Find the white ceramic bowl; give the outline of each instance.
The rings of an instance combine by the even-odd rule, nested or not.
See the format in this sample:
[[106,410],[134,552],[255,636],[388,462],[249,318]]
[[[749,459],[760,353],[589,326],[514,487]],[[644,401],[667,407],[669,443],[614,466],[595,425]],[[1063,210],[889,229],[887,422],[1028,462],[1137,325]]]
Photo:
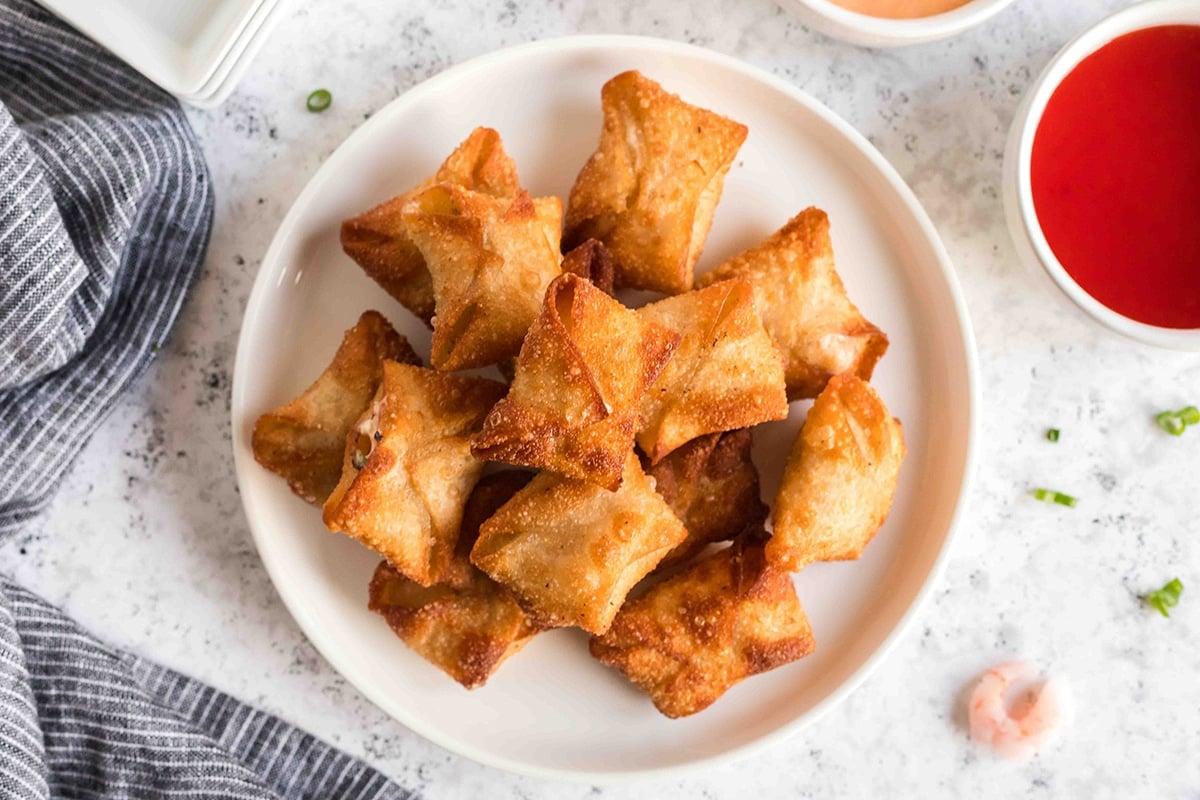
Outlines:
[[848,10],[827,0],[778,0],[779,4],[809,26],[829,36],[861,46],[881,48],[918,44],[950,37],[981,24],[1011,4],[1014,0],[974,0],[950,11],[922,18],[906,19],[892,19],[875,17]]
[[1019,106],[1007,141],[1003,174],[1003,192],[1007,223],[1019,256],[1028,263],[1040,265],[1053,281],[1076,306],[1106,328],[1141,342],[1170,349],[1200,351],[1200,329],[1177,329],[1149,325],[1116,312],[1095,299],[1076,282],[1054,254],[1042,230],[1035,211],[1031,182],[1031,161],[1034,138],[1049,99],[1065,77],[1085,58],[1120,36],[1140,29],[1172,24],[1200,24],[1200,0],[1147,0],[1114,13],[1064,46],[1045,68]]
[[[384,711],[438,744],[481,762],[524,773],[600,782],[724,761],[790,735],[851,693],[898,639],[933,588],[968,496],[978,402],[974,343],[954,271],[927,215],[890,165],[850,126],[791,84],[726,56],[678,43],[631,37],[568,37],[500,51],[455,67],[414,88],[373,115],[332,154],[292,205],[262,263],[243,320],[233,383],[232,425],[237,476],[248,522],[268,574],[303,631],[335,668]],[[531,193],[565,196],[601,130],[600,87],[611,75],[637,68],[690,100],[748,124],[750,133],[728,177],[699,269],[707,269],[760,240],[810,203],[829,212],[840,272],[856,304],[892,338],[872,381],[904,425],[909,451],[891,515],[860,561],[810,566],[794,578],[818,641],[811,657],[740,683],[709,709],[686,719],[668,720],[622,678],[590,657],[581,631],[564,629],[541,634],[502,667],[485,686],[469,693],[408,649],[366,605],[366,588],[378,557],[348,538],[324,530],[318,510],[294,497],[282,481],[255,463],[249,440],[255,417],[301,391],[325,367],[343,332],[368,307],[382,312],[427,356],[430,332],[362,273],[340,250],[339,221],[420,182],[476,124],[499,129]],[[755,429],[754,457],[762,473],[764,497],[771,498],[807,405],[796,402],[790,419]]]

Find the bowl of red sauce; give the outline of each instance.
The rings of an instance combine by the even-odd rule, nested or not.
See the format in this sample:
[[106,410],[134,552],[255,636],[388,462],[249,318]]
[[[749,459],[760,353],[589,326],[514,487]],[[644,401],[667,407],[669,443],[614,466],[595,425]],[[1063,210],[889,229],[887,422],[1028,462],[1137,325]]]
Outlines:
[[1008,143],[1004,171],[1006,216],[1017,250],[1028,260],[1038,263],[1073,303],[1105,327],[1148,344],[1177,349],[1200,350],[1200,0],[1148,0],[1115,13],[1065,46],[1045,69],[1020,105]]
[[1014,0],[778,0],[779,4],[791,12],[807,25],[834,38],[869,47],[891,47],[923,43],[952,36],[981,24],[1011,4]]

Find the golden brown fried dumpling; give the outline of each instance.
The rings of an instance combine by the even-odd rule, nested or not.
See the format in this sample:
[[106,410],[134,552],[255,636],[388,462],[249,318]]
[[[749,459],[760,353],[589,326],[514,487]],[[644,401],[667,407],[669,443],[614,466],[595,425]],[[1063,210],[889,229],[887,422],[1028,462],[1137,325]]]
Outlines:
[[680,447],[647,471],[655,481],[655,488],[687,528],[689,537],[660,562],[661,567],[685,561],[711,543],[732,539],[744,533],[761,529],[769,511],[760,498],[759,476],[751,457],[751,431],[745,429],[724,433],[708,434]]
[[351,536],[382,555],[397,571],[425,587],[439,580],[450,561],[458,538],[464,504],[484,465],[470,454],[469,440],[492,405],[503,395],[504,384],[484,379],[456,376],[388,361],[384,363],[383,377],[374,401],[347,438],[342,478],[324,505],[323,519],[328,528]]
[[812,631],[789,576],[766,562],[761,543],[740,538],[734,545],[706,557],[624,605],[606,634],[591,639],[592,656],[620,671],[647,694],[662,714],[676,719],[705,709],[740,680],[800,659],[815,650]]
[[469,190],[500,198],[514,198],[521,190],[515,165],[504,149],[499,134],[492,129],[481,127],[475,129],[444,162],[433,177],[411,190],[344,222],[340,231],[343,250],[360,265],[368,275],[403,305],[428,324],[434,313],[433,283],[422,256],[403,229],[402,216],[404,207],[414,194],[429,186],[440,183],[454,184]]
[[609,295],[614,295],[615,264],[609,252],[602,242],[595,239],[589,239],[574,248],[564,255],[561,265],[562,272],[574,274],[588,280],[597,288]]
[[638,409],[643,396],[670,357],[678,338],[673,332],[645,320],[580,277],[568,273],[555,280],[548,289],[542,311],[525,340],[519,355],[514,379],[507,397],[492,410],[473,442],[472,451],[480,458],[545,469],[616,490],[632,444]]
[[848,297],[835,267],[827,214],[817,208],[807,208],[765,241],[700,277],[700,286],[735,277],[744,277],[754,284],[755,300],[766,328],[783,355],[789,397],[793,399],[816,397],[831,376],[849,371],[868,381],[876,364],[888,347],[887,335],[865,319]]
[[387,359],[413,364],[421,363],[405,338],[397,333],[381,314],[367,310],[346,333],[331,363],[312,385],[296,399],[259,417],[252,433],[252,451],[261,465],[285,478],[293,491],[309,503],[322,504],[340,480],[346,435],[374,396],[382,375],[382,362]]
[[604,633],[631,588],[655,567],[666,554],[686,537],[686,529],[652,487],[633,453],[629,451],[620,488],[613,492],[590,483],[543,472],[484,523],[470,558],[475,565],[512,591],[523,608],[540,624],[550,627],[574,625],[594,633]]
[[470,690],[484,684],[506,658],[518,651],[539,630],[522,611],[509,592],[469,563],[469,554],[481,524],[530,480],[532,474],[521,472],[502,472],[483,477],[473,490],[463,511],[462,530],[454,557],[439,584],[427,588],[407,579],[385,562],[380,563],[371,582],[369,592],[369,608],[383,616],[396,634],[418,653]]
[[782,358],[770,339],[755,308],[751,284],[736,278],[647,305],[637,311],[643,318],[679,333],[681,339],[673,356],[642,401],[637,442],[653,464],[678,447],[704,434],[749,427],[763,422],[787,418],[788,408]]
[[560,273],[559,237],[547,233],[547,220],[561,217],[561,205],[557,198],[533,199],[524,191],[511,198],[495,198],[448,184],[438,184],[416,193],[405,207],[403,218],[404,229],[422,255],[432,279],[436,303],[430,361],[436,369],[448,371],[480,367],[504,361],[518,354],[523,338],[539,312],[546,287]]
[[900,467],[906,451],[900,422],[891,417],[875,390],[857,376],[846,374],[833,377],[813,405],[789,456],[773,511],[774,534],[767,547],[768,557],[781,568],[796,571],[812,562],[857,559],[886,518],[894,496]]
[[598,149],[584,166],[569,196],[565,241],[569,248],[589,238],[599,239],[610,249],[617,264],[616,286],[679,293],[692,288],[693,270],[709,231],[725,176],[748,132],[745,126],[712,112],[687,104],[635,70],[612,77],[602,88],[603,129]]

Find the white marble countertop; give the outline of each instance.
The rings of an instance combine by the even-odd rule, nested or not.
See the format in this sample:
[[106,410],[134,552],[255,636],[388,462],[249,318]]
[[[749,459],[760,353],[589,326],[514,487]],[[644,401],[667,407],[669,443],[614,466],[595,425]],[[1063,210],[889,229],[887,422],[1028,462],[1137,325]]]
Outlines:
[[[420,4],[364,0],[316,0],[301,4],[282,22],[233,98],[215,112],[189,112],[207,154],[217,189],[217,218],[207,264],[168,348],[88,445],[47,516],[0,550],[20,581],[60,604],[98,634],[270,709],[371,762],[430,798],[549,798],[658,796],[677,789],[684,796],[1200,797],[1200,513],[1200,431],[1173,440],[1153,427],[1152,412],[1200,400],[1200,356],[1148,350],[1095,329],[1054,294],[1045,279],[1017,263],[1006,233],[999,194],[1003,143],[1014,109],[1032,77],[1067,39],[1124,2],[1021,0],[985,27],[952,40],[900,51],[866,51],[812,34],[767,0],[649,0],[640,3],[443,0]],[[661,784],[596,789],[511,776],[452,756],[393,722],[345,683],[307,643],[270,585],[250,539],[233,478],[228,411],[230,378],[243,305],[258,264],[282,216],[324,157],[368,115],[419,81],[463,59],[513,43],[575,32],[637,33],[691,41],[741,58],[785,77],[822,100],[868,136],[914,188],[943,236],[966,290],[980,349],[983,383],[981,464],[971,510],[942,584],[911,633],[856,695],[790,741],[752,760]],[[1014,653],[1067,678],[1076,697],[1076,719],[1057,742],[1024,764],[1000,760],[970,744],[962,723],[962,691],[984,667]],[[1169,621],[1144,608],[1136,597],[1178,575],[1189,588]],[[1032,502],[1026,490],[1043,482],[1081,496],[1078,509]],[[335,105],[322,116],[304,112],[304,97],[317,85],[332,89]],[[1063,429],[1058,445],[1042,439],[1048,425]]]

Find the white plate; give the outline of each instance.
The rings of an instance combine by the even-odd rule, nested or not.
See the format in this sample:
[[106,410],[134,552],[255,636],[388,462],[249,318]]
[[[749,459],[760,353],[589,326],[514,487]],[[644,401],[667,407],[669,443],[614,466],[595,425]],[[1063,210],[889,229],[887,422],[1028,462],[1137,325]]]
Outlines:
[[217,69],[263,0],[39,0],[43,5],[125,61],[158,85],[177,96],[197,93]]
[[[526,45],[475,59],[423,83],[372,116],[329,158],[292,206],[264,260],[245,313],[234,377],[232,419],[237,476],[249,523],[267,571],[301,628],[336,669],[389,714],[432,741],[478,761],[518,772],[596,782],[724,760],[793,733],[850,692],[894,643],[934,584],[965,500],[972,462],[976,383],[974,347],[965,309],[950,263],[930,221],[895,172],[862,136],[794,86],[730,58],[688,45],[630,37],[575,37]],[[467,692],[407,649],[366,606],[366,585],[378,558],[346,537],[325,532],[316,510],[292,496],[282,481],[255,464],[248,442],[255,416],[295,395],[321,371],[347,328],[364,308],[379,308],[426,354],[429,338],[423,326],[371,282],[339,249],[340,221],[424,179],[476,124],[497,127],[531,192],[565,194],[599,138],[599,89],[607,77],[638,68],[685,98],[746,123],[751,132],[728,179],[702,263],[704,269],[756,242],[809,203],[829,211],[839,266],[851,295],[893,340],[875,381],[895,414],[904,420],[910,451],[891,518],[860,562],[811,566],[796,579],[818,639],[817,653],[796,664],[747,680],[706,711],[685,720],[669,721],[617,674],[590,659],[582,633],[564,629],[539,636],[478,691]],[[769,498],[804,409],[797,403],[791,420],[756,430],[756,454]]]
[[196,94],[181,96],[181,100],[198,108],[211,109],[223,103],[235,89],[249,67],[290,5],[286,0],[266,0],[255,13],[253,18],[239,36],[238,40],[212,76]]

